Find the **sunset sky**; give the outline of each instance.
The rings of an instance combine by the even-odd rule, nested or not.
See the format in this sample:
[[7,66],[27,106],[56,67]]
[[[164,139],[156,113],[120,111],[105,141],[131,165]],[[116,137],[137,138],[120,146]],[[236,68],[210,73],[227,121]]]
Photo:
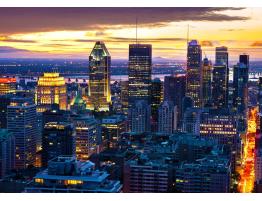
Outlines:
[[138,38],[140,43],[151,43],[153,47],[153,57],[160,57],[179,60],[185,60],[186,56],[187,26],[190,26],[189,38],[199,40],[206,55],[213,60],[215,47],[224,45],[229,48],[231,61],[236,60],[238,55],[242,53],[250,54],[251,60],[262,60],[262,8],[0,8],[0,58],[88,58],[95,41],[100,40],[104,41],[113,59],[128,59],[128,44],[135,42],[135,28],[136,16],[138,19]]

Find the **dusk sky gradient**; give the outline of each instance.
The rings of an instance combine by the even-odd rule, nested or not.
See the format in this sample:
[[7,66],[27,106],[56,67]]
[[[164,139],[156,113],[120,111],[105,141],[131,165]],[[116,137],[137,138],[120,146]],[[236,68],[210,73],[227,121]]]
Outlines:
[[94,45],[95,41],[100,40],[104,41],[113,59],[128,59],[128,44],[135,42],[135,26],[136,16],[138,19],[138,38],[140,43],[151,43],[153,47],[153,57],[160,57],[177,60],[186,60],[187,25],[190,27],[189,38],[199,40],[207,57],[214,59],[214,50],[216,46],[228,46],[231,60],[236,60],[239,54],[244,53],[250,54],[251,60],[262,60],[262,8],[198,8],[193,8],[0,8],[0,58],[80,58],[87,58]]

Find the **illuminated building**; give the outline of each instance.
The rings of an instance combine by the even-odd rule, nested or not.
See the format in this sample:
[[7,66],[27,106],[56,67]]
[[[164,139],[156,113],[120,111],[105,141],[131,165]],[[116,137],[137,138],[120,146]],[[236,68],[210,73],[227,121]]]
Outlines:
[[170,101],[164,101],[160,106],[158,110],[158,132],[169,134],[174,133],[175,130],[177,130],[177,106],[174,106],[174,103]]
[[238,64],[234,66],[233,79],[234,94],[233,95],[233,106],[237,109],[238,113],[240,113],[244,114],[247,108],[248,100],[248,82],[249,62],[249,55],[240,55],[239,63]]
[[230,193],[230,182],[231,174],[230,161],[226,158],[222,158],[218,156],[213,156],[211,157],[206,157],[202,159],[197,160],[193,162],[183,162],[176,170],[176,179],[175,186],[178,192],[187,193]]
[[128,103],[130,108],[134,106],[136,101],[141,100],[143,100],[150,104],[151,98],[151,88],[152,60],[152,45],[148,44],[130,44],[129,47],[129,54],[128,75],[129,84],[128,89]]
[[7,128],[7,106],[10,104],[12,96],[11,94],[8,94],[4,95],[0,95],[0,128]]
[[4,178],[7,175],[11,173],[11,170],[13,170],[15,166],[15,139],[12,133],[8,132],[7,129],[0,129],[0,179]]
[[200,136],[204,137],[205,138],[212,139],[216,140],[219,144],[226,145],[230,148],[231,152],[231,160],[233,170],[235,167],[236,158],[239,153],[240,134],[239,135],[238,128],[238,120],[236,114],[232,113],[227,109],[204,109],[206,110],[202,110],[201,116],[200,129]]
[[111,57],[104,43],[100,41],[97,41],[89,57],[89,86],[88,95],[89,93],[88,99],[87,108],[91,110],[104,111],[109,111],[109,106],[111,103],[110,79],[110,75]]
[[131,132],[136,132],[140,133],[147,132],[151,130],[150,122],[151,110],[151,106],[147,104],[147,102],[142,100],[135,102],[135,105],[130,108],[130,125]]
[[128,81],[120,81],[120,87],[121,89],[120,96],[122,108],[122,112],[127,115],[128,113]]
[[219,65],[215,64],[213,68],[213,74],[212,93],[212,98],[213,106],[216,108],[220,108],[227,107],[228,103],[228,87],[227,72],[228,70],[226,65]]
[[186,76],[184,75],[176,75],[172,76],[165,76],[164,81],[164,100],[167,101],[172,101],[177,108],[177,120],[178,128],[181,128],[182,121],[182,117],[183,111],[182,113],[183,105],[183,100],[185,96],[186,86]]
[[9,93],[14,93],[16,90],[16,78],[0,77],[0,95],[3,95]]
[[159,106],[162,101],[163,97],[163,84],[159,78],[155,78],[152,82],[151,95],[151,107],[152,125],[152,131],[156,131],[157,130],[158,114],[158,110]]
[[15,139],[16,152],[15,167],[17,169],[23,169],[35,164],[36,156],[36,139],[38,134],[36,105],[33,102],[31,98],[17,97],[12,98],[9,106],[7,106],[7,127],[8,131],[14,135]]
[[37,111],[39,112],[43,112],[49,109],[51,109],[51,105],[56,104],[58,104],[60,109],[62,110],[66,110],[67,108],[67,93],[66,84],[64,78],[59,76],[59,73],[44,73],[44,75],[38,79],[36,90],[36,96],[35,100],[37,105]]
[[42,167],[46,167],[48,163],[48,161],[59,156],[60,155],[74,155],[76,150],[75,145],[75,130],[72,124],[71,123],[63,122],[49,122],[47,123],[46,123],[43,130],[42,147]]
[[229,71],[228,52],[228,48],[224,46],[220,46],[222,47],[216,47],[215,60],[215,64],[218,66],[225,66],[223,67],[227,70],[224,70],[225,74],[220,78],[225,81],[222,82],[225,82],[225,88],[224,92],[225,100],[225,106],[229,105],[228,104],[229,94]]
[[53,159],[48,163],[48,168],[36,174],[33,181],[26,187],[25,192],[32,193],[95,193],[118,193],[122,190],[122,186],[118,180],[111,180],[107,177],[111,176],[106,172],[95,169],[94,163],[87,161],[83,162],[79,161],[74,157],[66,156],[60,156]]
[[123,192],[126,193],[165,193],[169,192],[172,183],[171,170],[169,169],[167,164],[162,164],[161,161],[155,161],[147,160],[143,158],[144,159],[140,159],[130,160],[126,162],[125,161],[124,171]]
[[202,65],[202,52],[201,47],[198,42],[199,41],[193,40],[188,43],[187,56],[187,80],[186,95],[192,98],[194,105],[194,107],[201,107],[201,77],[202,69],[201,71]]
[[102,126],[102,137],[103,142],[105,142],[109,148],[116,148],[117,146],[117,144],[120,138],[120,134],[127,131],[127,121],[124,116],[120,115],[113,115],[102,119],[101,128]]
[[75,127],[76,133],[76,154],[77,160],[84,161],[85,161],[94,153],[98,153],[99,149],[99,145],[101,141],[101,134],[98,123],[93,117],[85,115],[78,115],[74,117],[73,118],[73,122]]
[[211,104],[212,92],[212,75],[213,67],[211,61],[206,58],[203,61],[202,74],[202,78],[201,82],[202,88],[202,104],[204,107]]

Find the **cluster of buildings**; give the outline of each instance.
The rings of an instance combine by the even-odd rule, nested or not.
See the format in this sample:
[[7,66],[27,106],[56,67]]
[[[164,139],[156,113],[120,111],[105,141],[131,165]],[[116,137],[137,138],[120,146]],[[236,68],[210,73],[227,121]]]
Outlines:
[[[249,56],[245,54],[239,56],[239,62],[233,66],[233,82],[229,83],[229,72],[230,68],[227,47],[216,47],[215,52],[216,58],[214,64],[207,58],[203,59],[201,45],[195,40],[188,42],[187,57],[187,67],[186,74],[179,74],[166,76],[163,81],[156,79],[152,80],[152,46],[148,44],[129,44],[128,81],[122,81],[112,87],[110,76],[111,57],[104,43],[100,41],[96,42],[94,47],[89,56],[89,82],[85,85],[68,85],[63,77],[55,72],[44,73],[38,80],[34,89],[28,90],[17,90],[16,78],[0,77],[0,178],[8,178],[12,170],[26,169],[33,166],[39,168],[39,171],[25,189],[25,192],[228,192],[232,191],[232,177],[235,173],[237,166],[241,163],[243,144],[241,137],[247,130]],[[261,150],[257,149],[256,159],[257,167],[262,168]],[[262,181],[261,168],[256,173],[258,183]],[[259,83],[262,87],[262,78]]]

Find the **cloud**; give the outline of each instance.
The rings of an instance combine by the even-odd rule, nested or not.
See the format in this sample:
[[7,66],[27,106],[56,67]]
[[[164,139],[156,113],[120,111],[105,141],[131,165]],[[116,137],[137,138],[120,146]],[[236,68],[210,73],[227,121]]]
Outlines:
[[213,47],[214,46],[212,41],[204,40],[206,41],[202,41],[200,42],[201,46],[208,47]]
[[0,54],[5,53],[23,53],[30,52],[28,50],[15,48],[7,46],[0,46]]
[[23,43],[35,43],[37,42],[33,40],[29,40],[15,39],[11,38],[7,36],[0,36],[0,43],[1,41],[4,42],[8,42]]
[[[223,11],[242,10],[245,8],[224,8],[220,7],[216,8],[200,7],[196,7],[192,8],[188,7],[184,8],[180,7],[166,8],[168,7],[154,8],[149,7],[143,8],[135,8],[127,7],[123,8],[119,7],[113,8],[108,7],[106,8],[101,7],[101,8],[48,8],[41,7],[35,8],[23,8],[0,8],[0,33],[5,34],[40,32],[74,30],[87,30],[85,31],[96,30],[102,31],[105,29],[110,29],[134,26],[136,17],[138,17],[139,26],[152,27],[166,26],[169,22],[192,21],[214,21],[218,22],[225,21],[231,21],[248,20],[250,17],[231,15],[222,13]],[[98,32],[100,35],[102,32]]]
[[253,47],[262,47],[262,41],[257,41],[253,42],[250,46]]

